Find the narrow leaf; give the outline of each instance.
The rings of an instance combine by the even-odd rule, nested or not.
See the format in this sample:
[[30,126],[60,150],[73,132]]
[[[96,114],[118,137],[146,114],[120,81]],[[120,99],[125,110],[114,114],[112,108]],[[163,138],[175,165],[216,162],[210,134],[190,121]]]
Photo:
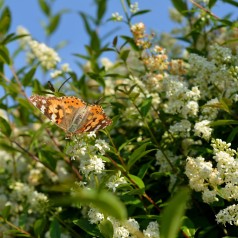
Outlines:
[[114,217],[120,220],[126,219],[127,215],[126,209],[123,203],[114,195],[113,194],[106,191],[86,190],[80,190],[80,192],[76,193],[74,197],[75,200],[87,204],[92,204],[95,206],[104,213]]
[[168,203],[168,204],[163,211],[161,215],[160,237],[163,238],[176,238],[182,221],[182,218],[185,212],[186,208],[186,204],[189,199],[190,195],[190,190],[187,188],[183,188],[179,190],[179,191]]
[[38,0],[38,4],[39,4],[41,9],[46,16],[50,16],[51,15],[51,11],[50,7],[46,2],[45,0]]
[[34,67],[30,69],[26,74],[22,80],[22,84],[25,86],[28,86],[32,80],[36,71],[36,67]]
[[146,98],[142,103],[140,106],[140,112],[143,117],[145,117],[149,111],[152,105],[152,97],[148,97],[150,98]]
[[55,219],[51,222],[50,229],[50,237],[53,238],[60,238],[61,236],[60,226],[59,222]]
[[10,126],[7,120],[2,117],[0,117],[0,132],[7,136],[8,137],[10,136],[12,131]]

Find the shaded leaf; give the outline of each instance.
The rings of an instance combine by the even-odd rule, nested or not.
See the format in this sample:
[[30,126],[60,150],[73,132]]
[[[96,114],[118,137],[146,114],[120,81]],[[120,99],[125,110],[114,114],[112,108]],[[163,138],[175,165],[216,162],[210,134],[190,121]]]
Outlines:
[[12,129],[11,131],[11,126],[9,124],[7,120],[2,117],[0,117],[0,129],[1,133],[2,133],[8,137],[11,135]]
[[176,238],[178,234],[179,229],[182,222],[182,218],[185,212],[186,208],[187,201],[189,200],[190,194],[190,190],[187,188],[183,188],[179,190],[175,196],[171,198],[167,205],[164,209],[161,215],[160,236],[162,238]]
[[146,142],[148,143],[144,143],[139,147],[133,151],[133,153],[129,156],[129,160],[127,164],[128,168],[128,170],[130,170],[131,166],[135,164],[136,162],[137,161],[145,155],[154,150],[156,149],[154,149],[146,151],[145,150],[148,144],[151,144],[151,142]]
[[105,238],[109,238],[113,237],[113,232],[114,232],[112,223],[108,220],[105,220],[99,224],[99,229],[101,233],[102,233]]
[[143,118],[144,117],[145,117],[149,111],[152,105],[152,97],[149,97],[145,99],[140,106],[140,112]]
[[36,67],[31,68],[28,72],[27,72],[22,80],[22,82],[23,86],[27,86],[31,83],[36,71]]
[[131,50],[124,50],[120,52],[120,57],[125,63],[129,55],[130,51]]
[[50,226],[50,237],[53,238],[60,238],[61,236],[60,224],[59,223],[55,218],[51,223]]
[[44,230],[46,226],[46,220],[43,218],[36,220],[36,222],[34,224],[34,232],[37,236],[41,237],[39,236],[43,235]]
[[96,226],[89,223],[88,219],[77,219],[72,222],[83,230],[88,234],[96,237],[102,237],[99,231],[96,227]]
[[186,1],[182,0],[171,0],[175,8],[181,15],[186,16],[188,15],[188,7]]

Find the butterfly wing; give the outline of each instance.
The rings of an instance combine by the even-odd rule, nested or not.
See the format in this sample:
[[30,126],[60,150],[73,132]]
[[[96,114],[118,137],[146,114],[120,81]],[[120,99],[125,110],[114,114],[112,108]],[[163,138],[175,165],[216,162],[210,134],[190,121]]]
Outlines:
[[58,126],[63,129],[67,132],[74,133],[72,126],[72,122],[76,113],[80,110],[83,111],[87,107],[85,102],[75,97],[48,97],[36,95],[30,97],[30,100],[35,107],[36,107],[47,117],[54,123]]
[[107,126],[111,124],[111,119],[107,117],[102,108],[100,105],[88,105],[87,109],[87,113],[86,113],[84,118],[83,119],[83,123],[81,123],[81,127],[79,127],[75,134],[85,132],[97,131],[106,127]]
[[42,113],[58,126],[67,132],[71,134],[76,134],[85,132],[96,131],[102,129],[111,124],[111,119],[107,117],[100,105],[88,105],[82,100],[78,98],[72,96],[56,97],[48,97],[36,95],[29,98],[33,105],[39,109]]

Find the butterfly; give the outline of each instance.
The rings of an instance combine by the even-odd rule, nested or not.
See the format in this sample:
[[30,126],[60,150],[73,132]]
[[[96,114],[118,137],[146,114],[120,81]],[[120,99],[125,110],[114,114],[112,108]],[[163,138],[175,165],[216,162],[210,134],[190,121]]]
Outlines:
[[75,134],[86,132],[95,132],[106,127],[112,123],[111,119],[105,114],[103,108],[99,105],[95,104],[95,105],[88,104],[82,100],[76,97],[72,96],[55,97],[53,96],[49,97],[37,95],[32,95],[29,99],[34,106],[40,110],[42,114],[43,114],[59,127],[63,129],[66,133],[70,135]]

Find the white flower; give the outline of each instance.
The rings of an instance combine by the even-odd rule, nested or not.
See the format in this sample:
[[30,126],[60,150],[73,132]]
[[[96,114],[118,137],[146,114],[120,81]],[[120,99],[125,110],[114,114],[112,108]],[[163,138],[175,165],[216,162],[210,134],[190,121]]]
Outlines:
[[65,63],[61,65],[61,69],[63,72],[67,72],[71,71],[71,68],[70,68],[68,63]]
[[203,138],[208,141],[210,139],[212,131],[213,130],[209,127],[210,121],[206,120],[202,120],[204,121],[198,122],[196,123],[194,127],[195,135],[200,137]]
[[131,218],[129,218],[125,223],[125,227],[129,230],[131,234],[133,234],[138,231],[139,231],[139,224],[135,219]]
[[224,226],[226,223],[230,223],[228,224],[238,226],[238,205],[234,204],[234,205],[229,206],[226,208],[222,210],[216,215],[216,219],[218,223],[222,223]]
[[169,130],[172,134],[179,135],[182,137],[188,137],[190,136],[191,124],[188,120],[181,120],[181,121],[174,124],[175,125],[170,126]]
[[112,19],[115,21],[122,21],[123,17],[124,16],[122,16],[117,12],[113,13],[112,14]]
[[130,5],[130,9],[131,13],[136,13],[139,9],[138,2],[134,2],[136,3]]
[[81,161],[80,165],[80,169],[87,177],[88,175],[88,174],[92,172],[96,174],[99,174],[103,172],[105,167],[104,161],[99,157],[96,155],[94,155],[89,158],[83,158]]
[[95,142],[95,147],[97,147],[100,153],[103,155],[106,153],[104,152],[110,150],[110,148],[108,144],[105,140],[99,139],[98,138]]
[[123,185],[121,184],[126,184],[127,182],[125,178],[123,177],[121,177],[121,173],[119,170],[118,173],[116,175],[112,175],[109,179],[106,185],[109,189],[113,190],[113,192],[115,192],[118,186]]
[[159,226],[157,222],[156,221],[154,222],[150,222],[146,229],[147,230],[143,230],[143,235],[144,233],[145,238],[158,238],[160,237],[159,230]]
[[217,192],[214,190],[209,190],[207,187],[203,192],[202,194],[202,198],[205,203],[212,203],[219,200],[217,197]]
[[92,224],[97,224],[104,220],[104,215],[101,213],[95,208],[91,208],[88,212],[89,222]]
[[62,75],[62,71],[60,70],[54,70],[54,71],[50,73],[50,77],[53,78],[57,78],[58,76]]

